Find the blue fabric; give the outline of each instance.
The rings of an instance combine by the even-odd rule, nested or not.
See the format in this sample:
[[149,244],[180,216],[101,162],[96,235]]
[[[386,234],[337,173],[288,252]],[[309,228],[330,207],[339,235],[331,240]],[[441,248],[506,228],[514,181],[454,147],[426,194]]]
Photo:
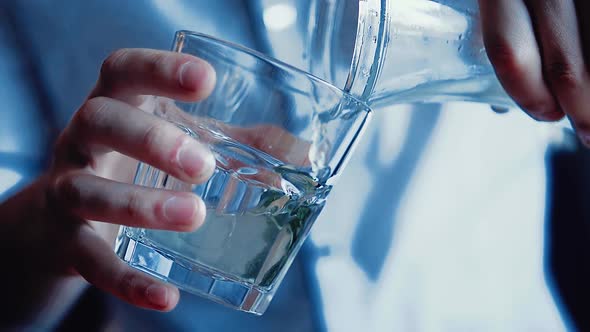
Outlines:
[[[379,111],[331,195],[328,204],[312,231],[311,237],[286,277],[267,313],[261,317],[250,316],[184,293],[178,309],[166,315],[132,308],[114,299],[112,304],[120,325],[130,330],[253,331],[511,331],[534,330],[557,331],[565,329],[543,273],[543,230],[547,187],[545,157],[545,146],[555,139],[555,132],[515,111],[502,116],[489,112],[487,107],[462,104],[441,106],[397,107]],[[258,49],[296,64],[299,54],[286,46],[301,50],[303,38],[296,33],[287,39],[261,33],[261,8],[256,1],[162,0],[136,1],[101,0],[11,1],[2,9],[10,11],[10,21],[0,21],[3,31],[0,52],[0,95],[4,103],[0,115],[0,179],[5,180],[0,201],[40,171],[47,159],[48,143],[67,122],[92,87],[103,59],[116,48],[131,47],[169,48],[174,30],[195,30]]]

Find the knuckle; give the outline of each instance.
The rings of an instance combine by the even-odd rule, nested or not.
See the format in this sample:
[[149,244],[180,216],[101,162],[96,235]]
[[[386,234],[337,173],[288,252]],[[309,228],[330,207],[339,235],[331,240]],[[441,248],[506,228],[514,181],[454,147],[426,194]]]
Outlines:
[[80,109],[76,114],[73,121],[74,121],[76,127],[78,128],[79,134],[88,134],[94,128],[105,122],[105,120],[108,116],[108,105],[106,97],[96,97],[88,100],[84,103]]
[[81,207],[83,202],[83,193],[77,176],[72,174],[68,174],[57,178],[53,183],[52,188],[50,192],[54,202],[56,202],[59,207],[70,211],[75,210]]
[[163,72],[169,61],[169,58],[165,54],[158,52],[154,52],[148,56],[146,63],[146,71],[150,74],[156,76]]
[[508,41],[502,40],[495,40],[486,44],[486,49],[490,60],[493,64],[498,75],[506,77],[517,77],[526,71],[527,61],[526,52],[522,49],[517,50],[515,46],[511,45]]
[[548,62],[545,68],[545,72],[548,80],[554,89],[559,91],[578,88],[582,85],[582,71],[577,68],[573,63],[565,59],[565,57],[559,57],[559,58]]
[[137,274],[132,271],[126,269],[121,275],[118,280],[116,286],[118,293],[124,298],[131,302],[133,302],[136,298],[136,292],[137,294],[136,288],[139,282]]
[[113,73],[118,71],[125,62],[126,58],[130,55],[130,49],[119,49],[110,54],[102,63],[100,72],[102,78],[107,78]]
[[114,90],[117,80],[118,73],[124,68],[128,58],[130,54],[130,49],[120,49],[110,54],[103,62],[101,66],[100,73],[99,84],[101,88],[107,91]]
[[159,142],[159,138],[161,137],[161,133],[165,130],[164,125],[161,122],[155,123],[149,125],[145,131],[140,141],[141,146],[147,150],[152,152],[154,146]]
[[125,210],[127,216],[130,220],[137,221],[142,215],[142,202],[141,195],[139,190],[132,190],[127,200]]
[[55,145],[54,154],[62,161],[67,161],[74,162],[80,166],[94,163],[94,158],[89,148],[89,144],[97,137],[101,135],[101,132],[108,122],[109,112],[109,107],[105,97],[95,97],[86,101],[74,115],[68,127],[63,131]]

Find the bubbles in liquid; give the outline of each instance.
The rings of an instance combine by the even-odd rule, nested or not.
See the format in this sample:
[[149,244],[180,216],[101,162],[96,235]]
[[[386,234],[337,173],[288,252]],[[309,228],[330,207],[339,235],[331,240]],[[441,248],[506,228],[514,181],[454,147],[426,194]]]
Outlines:
[[363,66],[361,70],[361,72],[364,78],[365,77],[369,77],[370,75],[370,68],[366,66]]

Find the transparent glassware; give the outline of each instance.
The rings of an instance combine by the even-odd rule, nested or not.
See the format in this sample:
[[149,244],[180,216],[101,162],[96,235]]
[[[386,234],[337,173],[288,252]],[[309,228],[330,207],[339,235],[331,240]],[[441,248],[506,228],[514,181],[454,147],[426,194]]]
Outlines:
[[394,0],[382,1],[368,0],[359,2],[359,17],[355,48],[353,54],[350,77],[345,89],[376,107],[399,103],[465,101],[479,102],[504,107],[512,107],[517,106],[501,87],[486,53],[482,37],[478,5],[476,0]]
[[[278,4],[295,8],[299,14],[296,24],[275,33],[269,26],[261,33],[269,40],[271,54],[279,58],[287,58],[287,54],[300,54],[301,62],[290,56],[289,60],[301,64],[302,68],[365,101],[374,109],[384,106],[421,102],[471,101],[506,107],[516,106],[501,86],[486,53],[482,39],[478,4],[476,0],[343,0],[339,1],[317,0],[259,0],[262,11]],[[302,35],[301,51],[287,53],[279,34]]]
[[192,54],[209,62],[215,69],[217,76],[216,88],[209,97],[199,102],[185,103],[157,97],[155,113],[178,126],[191,136],[208,145],[214,153],[217,163],[215,173],[204,185],[188,184],[146,164],[139,164],[135,179],[136,184],[152,187],[193,192],[202,197],[207,207],[207,215],[204,225],[194,232],[182,233],[123,227],[119,233],[116,246],[118,256],[132,266],[186,290],[243,311],[260,314],[264,312],[323,206],[337,176],[344,166],[371,114],[366,104],[323,81],[287,65],[244,48],[200,34],[183,31],[176,33],[173,51]]

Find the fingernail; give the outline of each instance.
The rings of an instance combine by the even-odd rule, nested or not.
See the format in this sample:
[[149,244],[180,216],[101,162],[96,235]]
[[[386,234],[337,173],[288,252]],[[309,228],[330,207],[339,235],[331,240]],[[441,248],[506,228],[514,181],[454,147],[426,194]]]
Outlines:
[[198,90],[209,78],[209,71],[205,64],[192,61],[190,61],[185,63],[181,66],[180,71],[179,82],[182,87],[188,90]]
[[154,306],[162,308],[167,307],[168,303],[168,291],[166,287],[161,285],[153,284],[146,289],[146,297],[149,302]]
[[534,118],[540,121],[555,121],[561,119],[564,115],[563,113],[558,111],[552,110],[548,110],[540,109],[542,110],[538,110],[531,112]]
[[191,142],[190,139],[180,147],[177,158],[180,166],[186,175],[200,182],[205,180],[203,178],[210,176],[214,170],[216,161],[211,152],[203,146],[195,142]]
[[192,197],[188,196],[175,196],[170,198],[164,203],[163,208],[164,216],[168,222],[175,223],[193,223],[196,214],[199,207],[197,200]]

